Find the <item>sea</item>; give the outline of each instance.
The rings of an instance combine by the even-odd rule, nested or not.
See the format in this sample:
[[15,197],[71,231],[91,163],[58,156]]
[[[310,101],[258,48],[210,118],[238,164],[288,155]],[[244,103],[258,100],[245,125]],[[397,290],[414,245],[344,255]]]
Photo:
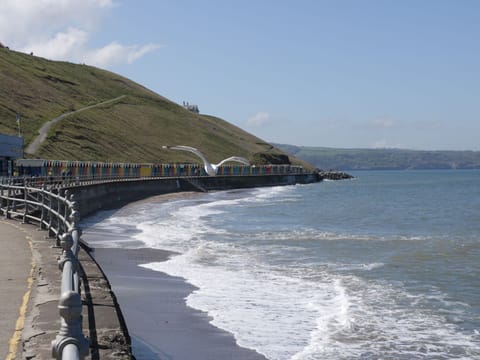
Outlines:
[[[90,228],[115,229],[130,227],[143,247],[168,250],[178,253],[167,261],[142,264],[146,268],[181,277],[198,288],[186,298],[187,306],[207,312],[213,325],[232,333],[240,346],[253,349],[272,360],[349,359],[480,359],[480,170],[425,170],[421,171],[376,171],[352,172],[354,180],[324,181],[316,184],[219,191],[165,201],[155,199],[130,205],[127,212],[117,211],[108,216],[94,218],[86,226]],[[118,241],[98,245],[115,247],[130,246]]]

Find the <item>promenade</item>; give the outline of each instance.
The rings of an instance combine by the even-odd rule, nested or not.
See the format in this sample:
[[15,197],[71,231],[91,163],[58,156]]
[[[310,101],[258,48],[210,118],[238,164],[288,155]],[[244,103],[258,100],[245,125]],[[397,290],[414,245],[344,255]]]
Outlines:
[[31,227],[20,226],[18,222],[10,221],[0,220],[0,303],[2,304],[0,308],[0,359],[14,359],[19,346],[21,335],[21,331],[24,326],[27,308],[30,297],[31,285],[33,281],[33,274],[35,265],[31,249]]
[[[0,224],[0,303],[0,359],[10,360],[31,358],[42,359],[52,359],[51,341],[57,336],[61,324],[58,306],[60,293],[61,277],[56,258],[62,253],[55,245],[55,239],[48,238],[46,232],[33,225],[23,224],[19,221],[1,219]],[[104,358],[131,359],[129,341],[125,334],[125,329],[121,313],[108,283],[100,269],[83,248],[78,255],[83,272],[82,279],[82,303],[83,327],[90,344],[89,355],[84,359],[100,359]]]
[[[71,246],[64,236],[67,232],[79,242],[77,226],[80,216],[89,216],[101,209],[117,208],[127,203],[158,195],[189,191],[198,191],[199,186],[211,190],[292,184],[298,182],[305,183],[319,180],[316,174],[293,175],[229,176],[202,177],[194,178],[200,185],[192,183],[192,179],[184,177],[119,179],[98,181],[87,180],[67,189],[53,186],[48,188],[32,186],[30,182],[2,183],[2,205],[0,221],[0,304],[0,359],[48,359],[61,353],[65,344],[79,353],[89,353],[84,359],[131,359],[131,342],[122,312],[107,278],[88,250],[80,246],[76,259],[72,258]],[[168,320],[167,324],[177,324],[183,332],[172,332],[170,326],[157,326],[165,339],[175,338],[159,350],[168,351],[176,358],[190,359],[193,353],[199,358],[235,358],[261,358],[259,354],[245,349],[240,349],[230,333],[227,341],[216,341],[227,338],[224,332],[212,326],[208,317],[202,315],[201,327],[197,326],[198,314],[193,314],[185,305],[184,298],[192,290],[181,281],[176,281],[179,286],[169,288],[172,294],[177,294],[174,302],[180,304],[176,313],[183,316]],[[145,290],[155,288],[144,298],[156,301],[165,294],[165,288],[157,287],[171,282],[169,278],[164,278],[162,284],[143,281]],[[139,300],[134,298],[124,310],[132,323],[131,309],[138,308]],[[50,235],[57,234],[61,237],[65,251],[57,245],[57,239],[48,236],[48,231],[40,229],[39,224],[50,230]],[[119,254],[110,249],[103,252],[103,258],[110,260]],[[161,314],[171,315],[168,307],[172,302],[162,302],[165,311]],[[144,319],[151,320],[150,313],[144,312]],[[62,302],[62,319],[59,309],[60,298]],[[139,272],[137,264],[132,264],[131,268]],[[118,271],[111,274],[113,279],[117,279]],[[81,300],[81,318],[77,311]],[[143,273],[133,281],[145,278]],[[203,357],[199,357],[199,349],[203,349]],[[184,344],[191,344],[187,353]],[[58,261],[61,254],[62,260],[60,268]],[[6,214],[16,219],[6,219]],[[201,342],[199,334],[205,335]],[[52,355],[52,341],[55,345]],[[191,338],[199,340],[192,343]],[[152,338],[151,343],[158,342]]]

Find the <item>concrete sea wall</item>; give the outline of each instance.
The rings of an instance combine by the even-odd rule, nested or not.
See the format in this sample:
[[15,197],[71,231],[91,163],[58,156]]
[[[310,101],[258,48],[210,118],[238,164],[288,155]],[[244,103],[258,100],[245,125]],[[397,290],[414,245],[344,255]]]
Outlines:
[[187,191],[207,191],[285,185],[303,184],[321,181],[321,178],[315,172],[310,174],[275,175],[253,176],[230,176],[161,178],[150,178],[127,180],[122,180],[111,182],[86,184],[78,186],[73,186],[69,189],[75,196],[76,201],[79,203],[79,209],[80,213],[83,218],[93,214],[99,210],[109,209],[119,207],[131,202],[143,199],[149,197],[169,193]]

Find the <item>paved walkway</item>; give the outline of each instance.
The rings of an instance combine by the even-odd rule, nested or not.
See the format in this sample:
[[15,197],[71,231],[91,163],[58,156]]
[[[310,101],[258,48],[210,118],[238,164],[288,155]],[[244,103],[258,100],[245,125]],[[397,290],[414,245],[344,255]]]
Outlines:
[[20,222],[0,220],[0,330],[0,359],[14,359],[21,339],[21,333],[23,328],[30,295],[34,265],[31,248],[31,238],[28,231],[20,226]]
[[[6,220],[1,216],[0,221],[0,360],[27,359],[51,359],[51,343],[55,338],[60,328],[60,317],[58,306],[60,291],[61,274],[58,268],[57,258],[61,250],[55,246],[55,240],[46,236],[47,232],[41,230],[36,226],[13,220]],[[121,313],[115,298],[111,291],[109,283],[96,263],[82,248],[78,255],[82,269],[82,297],[83,327],[84,333],[90,340],[90,350],[86,360],[114,359],[130,359],[130,348]]]
[[118,97],[113,99],[112,99],[96,104],[84,107],[80,109],[73,111],[65,113],[43,124],[43,126],[38,130],[39,135],[29,144],[25,151],[28,154],[34,154],[38,149],[42,143],[46,140],[48,132],[51,126],[56,123],[68,116],[77,113],[100,106],[115,102],[125,97],[127,95],[122,95]]

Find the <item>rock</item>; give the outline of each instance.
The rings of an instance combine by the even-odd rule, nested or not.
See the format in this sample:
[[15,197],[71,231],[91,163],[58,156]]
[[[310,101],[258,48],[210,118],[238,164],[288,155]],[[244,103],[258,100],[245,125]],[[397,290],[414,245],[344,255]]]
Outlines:
[[324,179],[331,180],[340,180],[351,179],[355,177],[345,172],[344,172],[333,170],[327,170],[317,169],[317,171],[320,177]]

